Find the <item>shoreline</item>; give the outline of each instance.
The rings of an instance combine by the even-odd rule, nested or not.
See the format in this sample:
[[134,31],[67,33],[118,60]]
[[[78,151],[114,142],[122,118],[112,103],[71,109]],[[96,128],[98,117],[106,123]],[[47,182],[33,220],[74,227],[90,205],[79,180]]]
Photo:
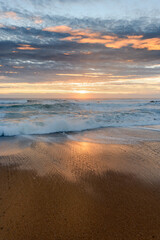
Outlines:
[[[71,140],[64,136],[59,136],[59,140],[55,141],[53,137],[49,136],[34,138],[19,137],[4,139],[0,143],[1,152],[0,159],[0,238],[10,240],[33,240],[68,240],[88,239],[121,240],[127,240],[129,239],[140,240],[160,239],[160,225],[159,221],[160,211],[160,150],[159,134],[155,132],[139,130],[114,129],[106,130],[103,129],[103,136],[108,137],[120,136],[119,142],[104,143],[90,141],[99,133],[98,131],[74,134],[79,138],[79,141]],[[120,143],[123,137],[136,139],[136,141]],[[136,138],[144,139],[145,136],[146,141],[140,141]]]
[[[26,137],[26,138],[39,137],[53,136],[58,137],[56,136],[60,135],[64,136],[68,134],[70,135],[72,134],[74,135],[76,134],[87,133],[87,134],[91,132],[102,132],[102,131],[106,132],[106,130],[114,130],[114,129],[122,131],[126,131],[127,135],[130,132],[142,132],[142,134],[144,130],[144,133],[151,134],[152,132],[153,131],[158,133],[160,130],[160,125],[155,124],[153,125],[148,125],[122,126],[109,126],[93,128],[90,128],[82,130],[61,131],[46,133],[42,133],[36,134],[38,133],[31,134],[27,134],[9,135],[1,135],[0,138],[2,141],[5,139]],[[143,140],[145,141],[146,139],[144,138]],[[159,140],[160,138],[158,134]],[[106,135],[107,137],[107,134]]]

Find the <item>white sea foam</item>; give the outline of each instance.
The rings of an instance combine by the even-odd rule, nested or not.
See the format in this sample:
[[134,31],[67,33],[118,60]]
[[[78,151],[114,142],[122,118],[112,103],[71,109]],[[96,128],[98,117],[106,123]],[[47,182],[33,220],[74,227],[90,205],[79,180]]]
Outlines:
[[160,125],[160,102],[156,101],[156,103],[148,100],[91,100],[87,101],[69,100],[8,100],[0,100],[2,104],[0,108],[0,136],[6,136],[38,134],[45,134],[59,132],[79,131],[92,129],[106,127],[126,127],[150,125]]
[[2,125],[1,123],[0,130],[0,136],[10,136],[28,134],[46,134],[58,132],[64,132],[79,131],[101,127],[99,123],[98,125],[95,121],[91,120],[85,120],[71,119],[64,117],[56,117],[55,119],[51,118],[45,119],[38,121],[28,121],[26,120],[18,122],[6,122]]

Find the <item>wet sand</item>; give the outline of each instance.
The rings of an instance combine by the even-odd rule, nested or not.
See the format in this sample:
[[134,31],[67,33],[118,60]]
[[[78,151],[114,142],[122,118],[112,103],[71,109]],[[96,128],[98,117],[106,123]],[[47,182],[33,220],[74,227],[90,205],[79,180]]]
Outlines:
[[[4,138],[0,143],[0,240],[71,240],[84,239],[88,240],[92,239],[101,240],[143,240],[160,239],[160,143],[158,140],[158,133],[146,131],[146,136],[153,135],[158,141],[142,141],[131,144],[107,143],[108,144],[82,141],[73,141],[63,138],[56,142],[52,141],[43,141],[43,137],[36,140],[21,138]],[[132,131],[128,132],[125,130],[118,129],[120,134],[125,132],[128,136],[134,135]],[[143,136],[144,132],[139,130],[139,134]]]

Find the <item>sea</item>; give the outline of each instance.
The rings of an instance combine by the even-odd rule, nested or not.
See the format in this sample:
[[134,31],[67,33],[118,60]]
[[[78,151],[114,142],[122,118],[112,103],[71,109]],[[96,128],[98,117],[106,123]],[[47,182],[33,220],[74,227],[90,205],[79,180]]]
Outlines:
[[[77,132],[94,129],[99,129],[111,127],[124,127],[131,128],[135,127],[154,126],[160,125],[160,99],[117,99],[113,100],[109,99],[91,99],[87,100],[59,99],[0,99],[0,136],[7,136],[32,135],[59,133]],[[153,128],[156,130],[160,130],[159,128]]]

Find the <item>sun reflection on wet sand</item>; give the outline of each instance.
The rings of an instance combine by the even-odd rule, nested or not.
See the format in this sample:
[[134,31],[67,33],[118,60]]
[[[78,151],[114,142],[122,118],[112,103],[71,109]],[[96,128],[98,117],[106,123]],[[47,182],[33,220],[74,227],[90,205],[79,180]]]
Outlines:
[[[73,239],[77,240],[82,239],[86,240],[91,239],[95,240],[100,239],[109,240],[122,239],[126,240],[131,239],[152,239],[155,235],[159,240],[159,216],[160,212],[159,195],[159,181],[160,179],[158,158],[160,157],[159,142],[140,142],[129,144],[111,144],[97,143],[86,141],[78,141],[68,140],[67,136],[58,134],[55,141],[53,135],[39,136],[30,136],[13,138],[1,140],[0,143],[1,152],[0,157],[0,188],[1,192],[0,201],[0,211],[1,215],[0,222],[0,236],[2,239],[13,240],[44,239],[51,240],[55,239],[68,240]],[[119,130],[122,138],[123,129]],[[131,132],[127,134],[132,136]]]
[[[34,137],[30,139],[25,138],[15,138],[15,140],[8,142],[1,142],[2,152],[1,150],[0,164],[16,164],[21,169],[34,170],[39,176],[58,174],[64,178],[73,181],[80,179],[84,174],[91,173],[98,175],[102,175],[106,172],[111,170],[116,172],[127,173],[138,176],[146,181],[151,181],[159,178],[159,171],[157,167],[158,162],[154,160],[154,150],[153,154],[147,144],[154,147],[153,143],[144,143],[134,144],[135,139],[132,144],[116,144],[114,143],[110,144],[91,142],[91,140],[97,133],[103,130],[95,131],[88,132],[88,137],[91,136],[85,142],[80,133],[80,138],[78,142],[75,140],[69,140],[65,137],[62,136],[62,141],[56,142],[48,137],[47,141],[42,137]],[[124,131],[124,134],[133,134],[133,130],[128,132]],[[119,130],[113,130],[112,134],[117,134]],[[123,133],[123,129],[119,132]],[[84,135],[84,140],[86,139],[85,134]],[[150,155],[150,161],[148,158]],[[135,138],[138,142],[137,138]],[[109,131],[108,136],[109,138]]]

